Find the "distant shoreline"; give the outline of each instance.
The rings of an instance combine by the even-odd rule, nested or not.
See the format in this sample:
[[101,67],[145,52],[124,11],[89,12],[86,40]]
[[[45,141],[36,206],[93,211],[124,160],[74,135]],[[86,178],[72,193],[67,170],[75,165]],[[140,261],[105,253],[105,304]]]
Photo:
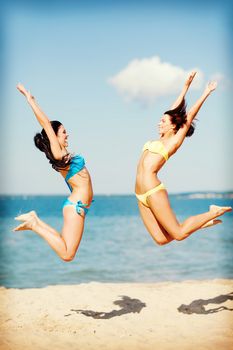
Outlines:
[[[197,199],[208,198],[233,198],[233,190],[229,191],[203,191],[185,192],[169,193],[169,196],[173,196],[183,198]],[[61,197],[66,196],[66,193],[63,193],[59,194],[0,194],[0,198],[9,197],[49,197]],[[95,194],[96,197],[119,197],[123,196],[128,197],[135,197],[133,193],[128,193],[130,194]]]

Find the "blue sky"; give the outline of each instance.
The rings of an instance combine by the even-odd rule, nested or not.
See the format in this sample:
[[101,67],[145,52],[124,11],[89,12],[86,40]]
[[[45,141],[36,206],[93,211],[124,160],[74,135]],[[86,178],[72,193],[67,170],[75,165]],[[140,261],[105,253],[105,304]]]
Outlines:
[[[219,3],[206,1],[202,6],[200,1],[190,5],[177,1],[175,5],[170,1],[166,1],[161,4],[157,1],[133,2],[127,1],[112,5],[110,1],[81,1],[77,2],[53,1],[49,4],[24,1],[18,3],[11,1],[3,9],[3,33],[1,38],[3,83],[1,84],[2,116],[2,124],[4,131],[2,138],[1,157],[4,171],[1,192],[13,194],[60,194],[66,192],[66,188],[60,176],[49,165],[43,154],[33,146],[33,136],[40,128],[26,102],[15,88],[17,82],[22,82],[34,94],[42,108],[50,118],[60,120],[69,132],[69,150],[84,155],[92,176],[95,194],[133,193],[137,161],[145,141],[158,138],[156,126],[162,113],[167,109],[175,98],[177,94],[169,92],[148,104],[139,99],[130,99],[109,83],[109,79],[125,69],[135,58],[139,61],[159,57],[161,61],[186,71],[196,67],[203,73],[203,84],[217,74],[222,77],[217,90],[207,101],[198,116],[197,128],[193,137],[186,140],[179,152],[168,162],[160,174],[160,178],[166,185],[170,193],[209,190],[217,191],[232,190],[231,135],[231,117],[230,109],[232,81],[230,38],[230,6],[226,1],[224,9]],[[201,93],[204,85],[199,89],[191,90],[187,97],[188,106],[192,105]]]

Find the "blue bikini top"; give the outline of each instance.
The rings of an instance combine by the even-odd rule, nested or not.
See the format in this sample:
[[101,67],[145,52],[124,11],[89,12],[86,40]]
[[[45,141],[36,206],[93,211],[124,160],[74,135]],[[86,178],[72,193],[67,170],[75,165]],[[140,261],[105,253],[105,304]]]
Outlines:
[[84,158],[80,155],[76,155],[72,157],[70,163],[70,167],[67,174],[65,178],[65,180],[71,192],[72,192],[72,188],[68,182],[69,179],[82,170],[85,166],[85,162]]

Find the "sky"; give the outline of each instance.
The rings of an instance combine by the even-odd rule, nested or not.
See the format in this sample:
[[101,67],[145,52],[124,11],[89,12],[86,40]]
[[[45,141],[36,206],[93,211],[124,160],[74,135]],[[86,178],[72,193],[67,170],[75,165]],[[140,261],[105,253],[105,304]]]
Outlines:
[[223,5],[216,1],[197,1],[189,5],[182,1],[108,1],[61,1],[39,2],[23,0],[19,2],[11,0],[1,6],[1,35],[0,39],[1,89],[1,139],[1,194],[64,194],[68,190],[61,176],[51,168],[45,157],[33,144],[33,137],[41,128],[23,97],[15,88],[19,81],[35,96],[42,109],[51,120],[60,120],[69,133],[69,151],[82,154],[86,160],[86,165],[91,174],[95,194],[133,194],[134,189],[136,169],[143,145],[146,141],[158,138],[157,125],[162,115],[174,101],[182,88],[186,75],[193,69],[198,71],[197,80],[187,95],[188,109],[197,100],[209,80],[217,78],[218,88],[208,99],[198,114],[194,136],[186,139],[180,150],[172,157],[158,175],[170,193],[205,191],[229,191],[233,189],[232,176],[232,128],[231,97],[232,93],[231,40],[231,24],[232,8],[227,1]]

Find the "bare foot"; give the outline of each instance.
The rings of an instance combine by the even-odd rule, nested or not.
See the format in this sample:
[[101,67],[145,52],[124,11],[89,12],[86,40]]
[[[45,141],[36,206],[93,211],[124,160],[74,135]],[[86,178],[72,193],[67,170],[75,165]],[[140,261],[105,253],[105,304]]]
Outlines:
[[223,207],[214,205],[210,205],[209,209],[210,211],[211,212],[217,216],[215,217],[223,215],[226,212],[232,211],[232,208],[230,207]]
[[209,221],[205,224],[202,226],[201,227],[201,228],[205,228],[209,227],[222,223],[222,220],[211,220]]
[[15,231],[26,230],[33,230],[33,228],[37,223],[38,218],[35,211],[31,211],[25,214],[20,215],[16,217],[15,216],[15,220],[22,221],[24,222],[12,230],[15,232]]

